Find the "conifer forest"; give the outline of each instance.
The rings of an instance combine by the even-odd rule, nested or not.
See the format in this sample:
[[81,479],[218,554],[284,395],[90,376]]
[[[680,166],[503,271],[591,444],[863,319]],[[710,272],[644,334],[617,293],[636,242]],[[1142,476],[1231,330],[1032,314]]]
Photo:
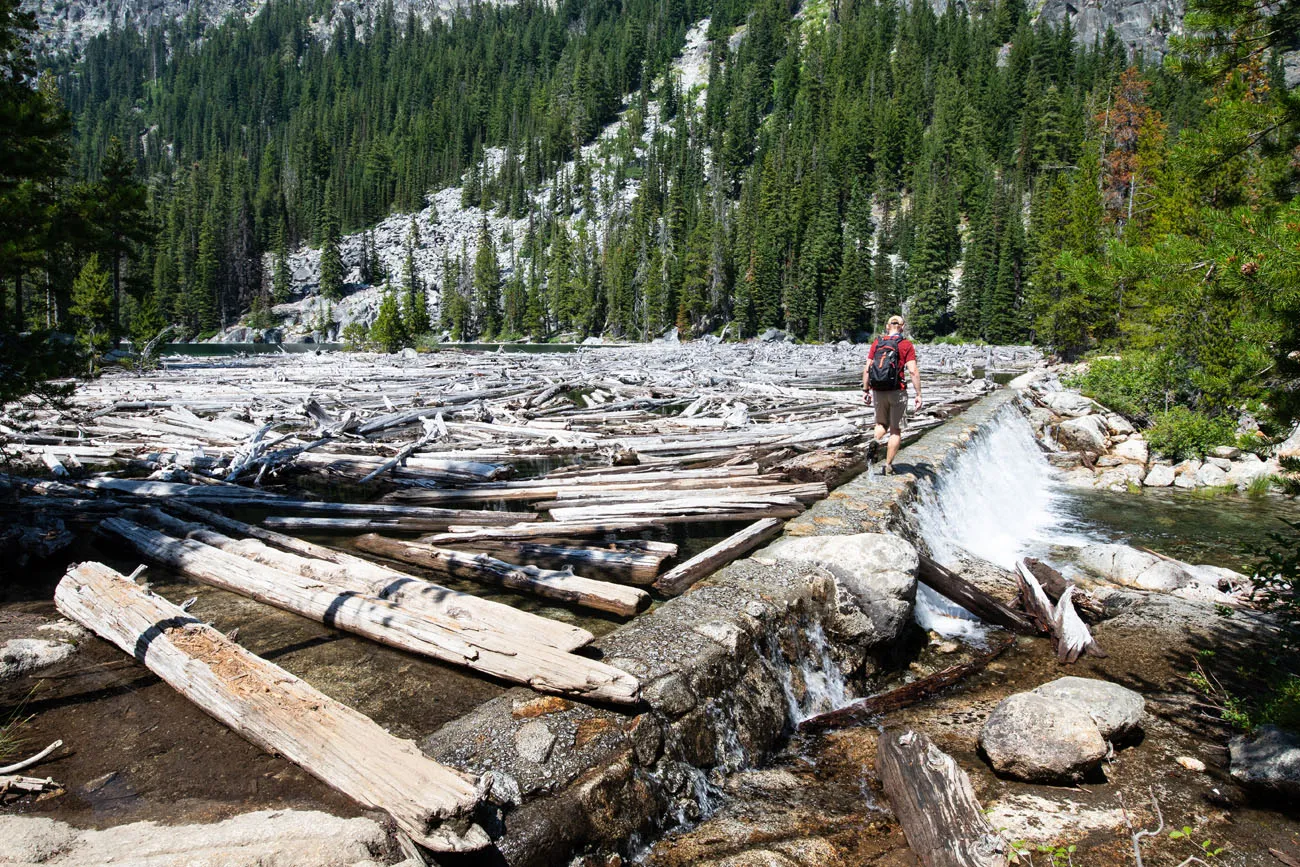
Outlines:
[[[205,338],[239,322],[265,327],[296,292],[286,259],[302,247],[320,251],[319,282],[308,290],[334,300],[365,286],[389,286],[375,321],[348,336],[389,350],[438,331],[460,340],[648,340],[675,326],[682,337],[749,338],[774,327],[806,342],[867,338],[901,308],[916,338],[1038,344],[1069,359],[1091,352],[1131,352],[1126,389],[1173,399],[1211,416],[1244,400],[1293,401],[1300,332],[1299,96],[1286,88],[1282,57],[1300,32],[1294,2],[1267,10],[1241,0],[1193,0],[1165,58],[1142,56],[1112,35],[1083,45],[1069,26],[1036,22],[1024,0],[941,5],[850,0],[570,0],[467,6],[441,18],[404,15],[387,6],[367,17],[308,0],[273,0],[256,14],[208,27],[196,16],[144,31],[113,27],[68,56],[36,56],[29,43],[34,22],[11,0],[2,0],[4,166],[0,178],[0,305],[10,355],[24,333],[76,332],[84,348],[147,341],[169,324],[178,338]],[[367,251],[359,284],[348,282],[339,238],[424,206],[433,191],[459,186],[462,209],[483,215],[476,246],[445,255],[432,274],[411,266],[419,229],[407,233],[407,268],[387,270]],[[707,20],[707,79],[686,88],[673,66],[690,27]],[[527,221],[523,238],[496,237],[488,213]],[[21,352],[18,367],[40,366],[39,353]]]

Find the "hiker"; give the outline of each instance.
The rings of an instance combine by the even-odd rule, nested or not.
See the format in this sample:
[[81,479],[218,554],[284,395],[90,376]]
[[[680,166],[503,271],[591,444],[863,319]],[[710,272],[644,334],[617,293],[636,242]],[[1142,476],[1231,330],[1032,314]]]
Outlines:
[[914,344],[903,336],[905,321],[900,315],[893,315],[887,321],[887,332],[872,343],[868,353],[868,361],[863,373],[864,396],[868,407],[874,404],[876,424],[873,441],[868,445],[867,461],[873,463],[887,431],[889,436],[885,461],[880,468],[880,473],[885,476],[893,473],[893,462],[901,443],[901,430],[906,411],[906,375],[910,374],[915,391],[914,406],[918,412],[922,406],[920,378]]

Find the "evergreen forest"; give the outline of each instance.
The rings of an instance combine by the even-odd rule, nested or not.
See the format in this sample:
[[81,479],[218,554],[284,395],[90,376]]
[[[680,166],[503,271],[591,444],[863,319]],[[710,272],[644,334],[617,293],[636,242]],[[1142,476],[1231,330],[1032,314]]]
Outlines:
[[[50,372],[30,346],[48,331],[74,332],[91,355],[129,336],[139,345],[170,325],[179,337],[207,337],[232,324],[274,325],[273,306],[295,296],[287,258],[303,246],[320,250],[318,293],[333,300],[370,285],[387,285],[377,320],[354,339],[390,350],[440,330],[462,340],[651,339],[674,327],[685,337],[748,338],[775,327],[802,341],[864,340],[901,309],[916,339],[1036,343],[1066,358],[1119,353],[1122,362],[1094,365],[1092,386],[1141,415],[1181,409],[1210,424],[1248,407],[1277,420],[1294,417],[1300,400],[1300,96],[1286,88],[1282,56],[1300,37],[1300,7],[1289,1],[1265,12],[1244,0],[1194,0],[1167,58],[1136,56],[1114,37],[1082,45],[1069,27],[1035,23],[1024,0],[945,5],[862,0],[571,0],[471,6],[446,18],[403,17],[388,6],[364,21],[321,0],[272,0],[254,17],[205,28],[195,16],[166,27],[101,33],[75,58],[34,58],[26,43],[34,23],[13,0],[0,0],[0,294],[6,363],[36,381]],[[406,267],[389,275],[367,251],[359,284],[347,280],[340,239],[424,206],[433,190],[460,186],[461,205],[483,216],[474,247],[447,254],[434,276],[413,267],[419,231],[407,233]],[[689,28],[707,18],[707,83],[686,89],[673,68]],[[487,214],[526,222],[520,241],[490,231]],[[583,150],[620,118],[598,165]]]

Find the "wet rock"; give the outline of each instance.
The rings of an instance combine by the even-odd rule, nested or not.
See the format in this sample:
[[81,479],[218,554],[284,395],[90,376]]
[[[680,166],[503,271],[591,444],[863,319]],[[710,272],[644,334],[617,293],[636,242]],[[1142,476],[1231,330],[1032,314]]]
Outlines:
[[1108,752],[1107,744],[1091,715],[1080,704],[1035,693],[1020,693],[1009,697],[998,704],[982,728],[978,743],[997,772],[1026,782],[1061,783],[1078,781],[1098,767]]
[[1099,416],[1089,415],[1067,420],[1056,428],[1056,438],[1064,446],[1070,449],[1097,453],[1106,452],[1108,443],[1108,432],[1104,421]]
[[1204,463],[1196,473],[1196,481],[1198,486],[1207,487],[1221,487],[1229,484],[1226,471],[1214,464]]
[[1094,486],[1101,489],[1123,492],[1131,486],[1138,486],[1142,484],[1145,474],[1143,469],[1139,464],[1128,463],[1101,473],[1095,481]]
[[533,720],[520,727],[515,734],[515,747],[519,754],[527,760],[539,764],[545,763],[549,758],[556,741],[556,735],[545,722],[538,720]]
[[1084,708],[1095,722],[1103,738],[1115,742],[1127,740],[1141,730],[1145,701],[1139,693],[1109,681],[1071,676],[1066,676],[1032,690],[1037,694],[1060,700],[1075,702]]
[[835,579],[839,612],[851,622],[839,624],[857,634],[855,644],[873,646],[892,641],[900,634],[910,618],[915,597],[918,560],[916,549],[901,537],[885,534],[837,535],[782,539],[770,546],[765,553],[776,560],[811,562],[827,570]]
[[[1093,401],[1076,392],[1063,390],[1045,393],[1042,397],[1044,403],[1052,410],[1059,415],[1067,417],[1076,417],[1087,416],[1093,412],[1095,405]],[[1102,421],[1103,427],[1106,422]]]
[[76,650],[75,645],[67,641],[27,638],[15,638],[0,645],[0,683],[61,662],[72,656]]
[[1016,606],[1019,596],[1019,583],[1016,574],[993,563],[965,552],[959,555],[955,571],[961,577],[1004,604]]
[[1145,465],[1149,459],[1149,447],[1145,440],[1132,438],[1116,445],[1112,450],[1111,454],[1122,459]]
[[315,811],[277,810],[249,813],[209,825],[166,826],[151,822],[138,822],[101,830],[81,830],[52,819],[23,816],[0,816],[0,863],[36,863],[67,867],[89,867],[111,863],[142,865],[184,864],[188,867],[250,867],[268,865],[279,867],[345,867],[374,859],[389,860],[391,844],[381,824],[369,818],[344,819]]
[[1175,474],[1172,466],[1161,464],[1155,464],[1149,471],[1143,480],[1143,485],[1150,487],[1169,487],[1173,485],[1175,481]]
[[1271,725],[1264,725],[1252,734],[1234,737],[1229,743],[1230,771],[1233,778],[1243,785],[1255,789],[1279,794],[1292,799],[1300,798],[1300,736]]

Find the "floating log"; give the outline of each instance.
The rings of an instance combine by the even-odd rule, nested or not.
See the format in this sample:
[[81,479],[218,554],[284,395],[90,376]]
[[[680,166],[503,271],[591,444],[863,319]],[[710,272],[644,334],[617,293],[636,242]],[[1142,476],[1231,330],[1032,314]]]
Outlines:
[[784,522],[775,518],[764,518],[750,525],[665,573],[653,585],[655,589],[666,595],[679,595],[691,587],[694,583],[754,549],[763,543],[779,534]]
[[551,516],[558,522],[617,520],[622,519],[652,519],[661,523],[678,523],[786,518],[795,517],[804,511],[805,506],[793,497],[786,496],[720,497],[675,499],[656,502],[556,508],[550,510]]
[[979,654],[967,662],[952,665],[905,685],[859,700],[840,708],[803,720],[797,727],[799,731],[815,732],[864,724],[881,715],[912,705],[941,691],[980,671],[990,662],[1015,643],[1015,638],[1008,638],[990,650]]
[[968,776],[951,757],[941,751],[922,733],[909,730],[905,732],[889,731],[880,737],[877,755],[877,773],[891,808],[902,827],[910,848],[924,867],[1006,867],[1008,845],[994,829],[981,809]]
[[566,603],[626,616],[630,616],[649,606],[651,598],[644,591],[631,587],[580,577],[568,572],[543,570],[535,566],[518,566],[484,555],[471,555],[422,543],[397,540],[373,534],[357,537],[354,544],[362,550],[400,561],[415,564],[442,574],[495,585]]
[[417,541],[430,545],[453,544],[468,544],[478,541],[533,541],[593,537],[641,531],[657,527],[659,522],[649,519],[621,519],[601,522],[563,522],[555,521],[497,527],[488,527],[469,525],[456,525],[448,528],[448,532],[422,537]]
[[452,664],[462,665],[508,681],[526,684],[538,690],[622,704],[636,703],[640,690],[636,679],[616,668],[519,636],[512,636],[405,609],[389,601],[337,588],[319,580],[303,578],[191,540],[174,538],[121,518],[110,518],[100,526],[130,542],[143,556],[178,570],[195,579],[375,641]]
[[[192,539],[230,553],[303,577],[328,582],[340,591],[373,596],[398,604],[404,609],[454,621],[467,628],[523,637],[570,651],[593,641],[591,632],[466,593],[458,592],[364,559],[207,513],[207,524],[183,522],[156,510],[145,511],[146,522],[175,537]],[[213,526],[255,537],[236,540],[215,531]],[[281,545],[289,551],[275,550],[262,542]],[[204,520],[203,510],[195,509],[197,519]]]
[[100,563],[85,563],[70,570],[56,588],[55,601],[60,612],[124,650],[213,717],[262,748],[281,755],[363,805],[385,811],[415,840],[434,851],[474,851],[492,842],[472,816],[481,798],[475,779],[425,757],[413,742],[395,737],[368,718],[326,696],[287,671],[251,653],[207,625]]
[[924,584],[987,622],[1021,635],[1036,635],[1043,631],[1023,615],[1009,608],[927,556],[920,554],[917,578]]
[[1051,605],[1043,588],[1023,560],[1017,562],[1017,571],[1020,581],[1022,598],[1026,609],[1038,624],[1050,632],[1057,652],[1058,661],[1068,664],[1075,662],[1082,654],[1103,658],[1108,655],[1097,643],[1075,609],[1072,600],[1075,589],[1073,585],[1067,586],[1055,606]]

